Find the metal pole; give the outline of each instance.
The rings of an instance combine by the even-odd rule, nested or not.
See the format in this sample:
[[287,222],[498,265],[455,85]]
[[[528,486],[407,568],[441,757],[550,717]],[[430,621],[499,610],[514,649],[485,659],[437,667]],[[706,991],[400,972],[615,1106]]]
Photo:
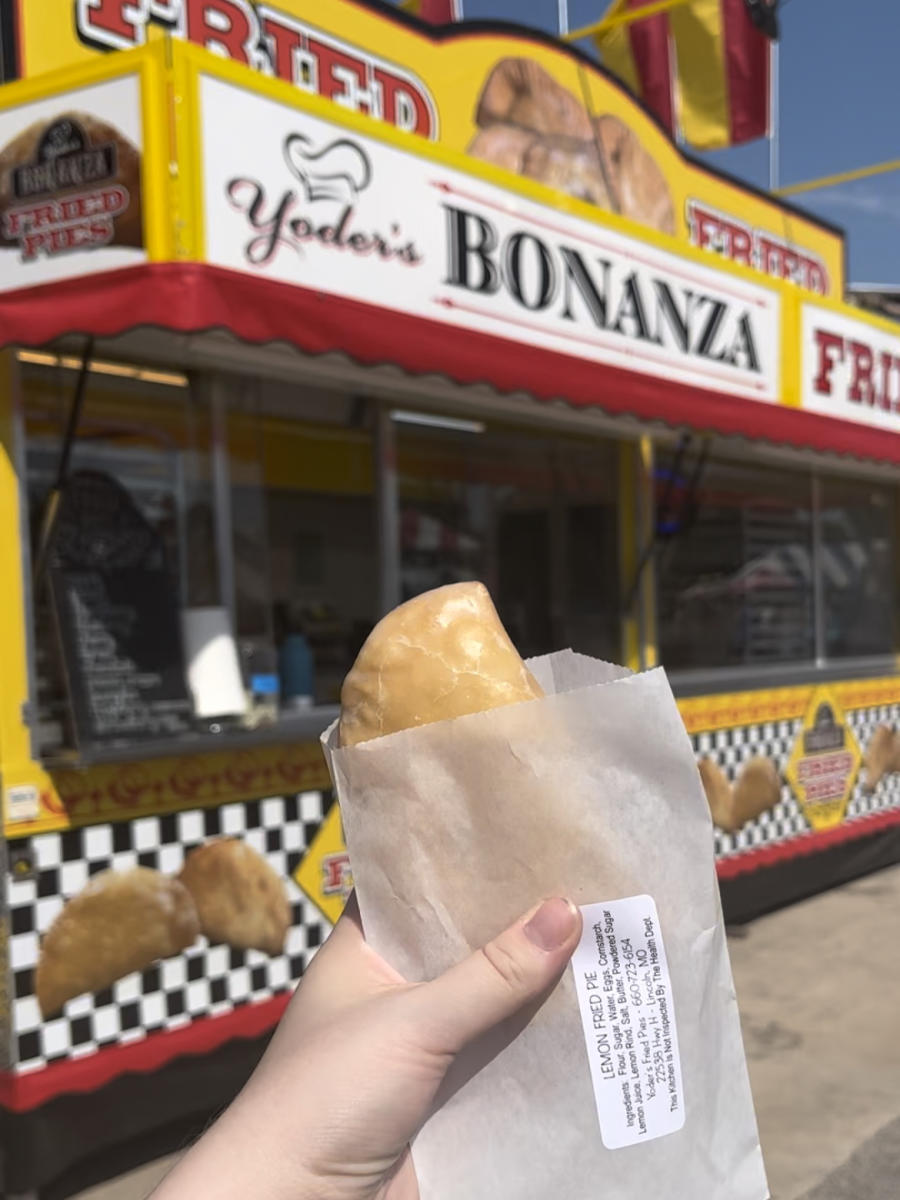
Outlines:
[[[7,351],[8,365],[7,380],[11,386],[12,436],[12,465],[17,477],[19,510],[19,530],[22,564],[21,578],[24,609],[24,636],[27,670],[27,698],[24,703],[23,720],[28,728],[31,757],[35,758],[41,751],[38,715],[38,679],[35,622],[35,590],[32,585],[31,540],[29,521],[29,506],[26,440],[22,367],[12,351]],[[0,360],[0,371],[4,364]]]
[[558,17],[559,37],[563,40],[568,35],[569,31],[568,4],[568,0],[558,0]]
[[91,334],[86,341],[75,391],[69,412],[54,483],[45,501],[38,541],[34,574],[35,593],[42,580],[51,538],[55,527],[63,488],[66,482],[73,448],[83,407],[95,339]]
[[812,477],[811,495],[812,499],[812,579],[813,597],[814,653],[816,666],[821,668],[825,664],[827,647],[825,626],[826,612],[824,590],[823,557],[822,504],[822,478],[817,474]]
[[396,465],[395,430],[390,408],[385,404],[377,404],[375,416],[375,436],[374,440],[377,520],[377,538],[379,573],[379,616],[383,616],[399,604],[401,597],[400,528]]
[[775,191],[779,185],[779,45],[777,39],[771,41],[770,52],[770,90],[769,115],[769,191]]
[[204,382],[209,390],[213,495],[220,603],[228,612],[233,632],[237,637],[235,568],[233,538],[232,505],[227,420],[227,400],[224,379],[218,375]]

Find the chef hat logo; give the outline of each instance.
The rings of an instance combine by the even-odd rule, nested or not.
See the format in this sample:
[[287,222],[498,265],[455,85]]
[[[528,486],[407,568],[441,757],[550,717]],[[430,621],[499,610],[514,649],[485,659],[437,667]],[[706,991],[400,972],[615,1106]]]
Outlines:
[[303,187],[309,202],[333,200],[346,205],[357,202],[360,194],[371,183],[372,171],[369,159],[362,147],[348,139],[342,137],[317,149],[309,137],[302,134],[292,134],[285,139],[284,154],[288,167]]
[[845,745],[846,737],[844,727],[839,725],[832,705],[826,701],[822,701],[817,707],[812,727],[807,730],[804,735],[804,751],[809,754],[825,752],[829,750],[840,748]]
[[834,727],[836,723],[834,712],[830,704],[824,702],[819,704],[816,714],[814,723],[816,728],[829,728]]

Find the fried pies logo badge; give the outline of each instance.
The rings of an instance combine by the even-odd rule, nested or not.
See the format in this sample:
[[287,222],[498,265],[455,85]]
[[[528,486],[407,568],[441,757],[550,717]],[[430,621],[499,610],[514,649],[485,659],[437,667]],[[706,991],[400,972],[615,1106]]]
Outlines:
[[861,762],[861,753],[844,715],[832,693],[826,688],[815,689],[805,718],[803,730],[797,740],[787,766],[786,776],[809,823],[816,830],[826,830],[842,824]]
[[114,219],[129,208],[129,193],[117,179],[119,169],[117,145],[113,140],[93,143],[83,124],[66,115],[49,123],[40,136],[31,158],[8,167],[6,179],[0,179],[0,194],[9,197],[2,213],[2,243],[19,247],[23,261],[33,260],[42,254],[52,256],[69,251],[108,245],[114,239]]
[[336,922],[353,887],[353,881],[348,855],[343,838],[339,806],[335,803],[313,839],[304,857],[295,871],[293,877],[298,886],[317,906],[332,924]]
[[226,190],[230,206],[245,216],[252,233],[244,246],[244,259],[253,266],[267,266],[284,249],[302,257],[307,247],[316,246],[383,263],[393,261],[416,267],[423,259],[412,240],[406,237],[397,221],[379,230],[364,223],[358,213],[359,200],[374,179],[371,160],[362,145],[344,136],[317,146],[306,134],[292,133],[283,140],[283,158],[293,183],[274,195],[258,180],[240,176],[229,181]]

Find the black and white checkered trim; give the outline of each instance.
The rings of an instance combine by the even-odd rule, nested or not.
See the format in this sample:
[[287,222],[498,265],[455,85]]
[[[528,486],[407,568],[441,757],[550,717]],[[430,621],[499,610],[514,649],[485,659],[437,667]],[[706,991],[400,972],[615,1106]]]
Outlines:
[[[801,717],[791,720],[761,723],[713,732],[704,732],[691,736],[696,758],[710,758],[721,767],[730,780],[734,781],[744,763],[756,756],[768,757],[782,774],[804,725]],[[759,847],[773,845],[810,832],[810,827],[789,785],[784,782],[779,803],[734,834],[715,829],[715,850],[717,858],[731,857]],[[873,794],[867,794],[858,779],[848,805],[846,821],[900,807],[900,775],[891,775],[882,780]],[[900,725],[900,705],[885,705],[870,708],[846,711],[846,720],[863,754],[874,731],[879,724]]]
[[[64,832],[39,835],[14,844],[15,859],[33,867],[27,878],[10,877],[8,888],[10,939],[9,943],[16,1070],[29,1072],[54,1061],[90,1055],[102,1047],[136,1041],[155,1031],[176,1029],[199,1017],[223,1014],[243,1004],[264,1000],[292,988],[330,929],[328,921],[300,891],[291,876],[330,808],[331,794],[317,791],[151,817]],[[43,1022],[34,991],[33,973],[38,959],[39,941],[68,900],[80,892],[92,876],[107,869],[125,870],[142,865],[173,875],[180,870],[187,852],[213,837],[236,835],[262,854],[286,884],[294,915],[283,955],[272,957],[258,951],[238,951],[200,939],[183,954],[121,979],[103,993],[81,996],[67,1003],[64,1014]]]
[[[8,892],[15,1070],[31,1071],[55,1061],[89,1055],[102,1047],[136,1041],[155,1031],[180,1028],[199,1017],[223,1014],[249,1002],[267,999],[292,988],[330,929],[329,922],[298,888],[291,877],[333,802],[330,793],[319,791],[222,806],[32,837],[10,845],[11,858],[30,864],[28,878],[9,877]],[[175,875],[189,850],[213,837],[239,836],[263,855],[283,880],[291,898],[293,919],[284,954],[272,958],[258,951],[238,951],[200,939],[185,953],[123,978],[101,994],[78,997],[66,1005],[65,1014],[43,1023],[34,993],[33,971],[37,963],[40,939],[67,901],[80,892],[92,875],[109,868],[124,870],[142,864]],[[696,734],[691,738],[696,756],[713,758],[733,781],[743,764],[756,755],[766,756],[783,772],[804,723],[800,718]],[[734,835],[715,830],[715,853],[720,859],[788,840],[811,830],[786,782],[779,803]],[[847,821],[900,807],[900,774],[883,779],[873,794],[866,794],[858,781],[848,806]],[[878,724],[900,725],[900,704],[847,711],[847,721],[863,752]]]

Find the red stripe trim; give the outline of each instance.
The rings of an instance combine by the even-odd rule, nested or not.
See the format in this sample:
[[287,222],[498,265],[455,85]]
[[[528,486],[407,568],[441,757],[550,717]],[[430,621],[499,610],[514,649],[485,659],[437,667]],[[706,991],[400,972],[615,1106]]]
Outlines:
[[886,829],[900,824],[900,809],[869,815],[851,820],[833,829],[805,834],[777,844],[753,849],[717,862],[717,874],[720,880],[728,880],[749,872],[789,861],[801,856],[817,853],[832,847],[863,838],[873,836]]
[[221,1016],[196,1019],[181,1029],[153,1033],[134,1043],[107,1047],[83,1058],[54,1063],[29,1073],[0,1072],[0,1105],[9,1110],[20,1112],[32,1110],[61,1094],[92,1092],[126,1073],[146,1073],[158,1070],[173,1060],[184,1055],[199,1055],[209,1053],[233,1039],[255,1039],[274,1029],[290,1001],[290,993],[285,993],[267,1001],[243,1006]]
[[770,56],[770,42],[751,22],[744,0],[721,0],[724,40],[726,83],[729,99],[729,113],[732,145],[768,136],[768,120]]
[[[675,119],[673,93],[673,71],[669,19],[664,13],[632,24],[627,28],[632,54],[640,81],[642,98],[648,107],[654,112],[671,135],[675,134]],[[634,11],[644,6],[649,0],[629,0],[629,8]]]
[[540,400],[564,399],[575,407],[601,407],[604,411],[721,433],[900,464],[900,435],[780,405],[760,402],[610,366],[511,340],[324,294],[311,289],[201,264],[157,263],[0,295],[0,328],[5,344],[42,345],[65,333],[91,332],[105,338],[145,324],[187,333],[222,327],[251,343],[286,342],[314,355],[341,350],[361,365],[394,364],[413,374],[441,374],[460,384],[489,383],[504,393],[526,390]]

